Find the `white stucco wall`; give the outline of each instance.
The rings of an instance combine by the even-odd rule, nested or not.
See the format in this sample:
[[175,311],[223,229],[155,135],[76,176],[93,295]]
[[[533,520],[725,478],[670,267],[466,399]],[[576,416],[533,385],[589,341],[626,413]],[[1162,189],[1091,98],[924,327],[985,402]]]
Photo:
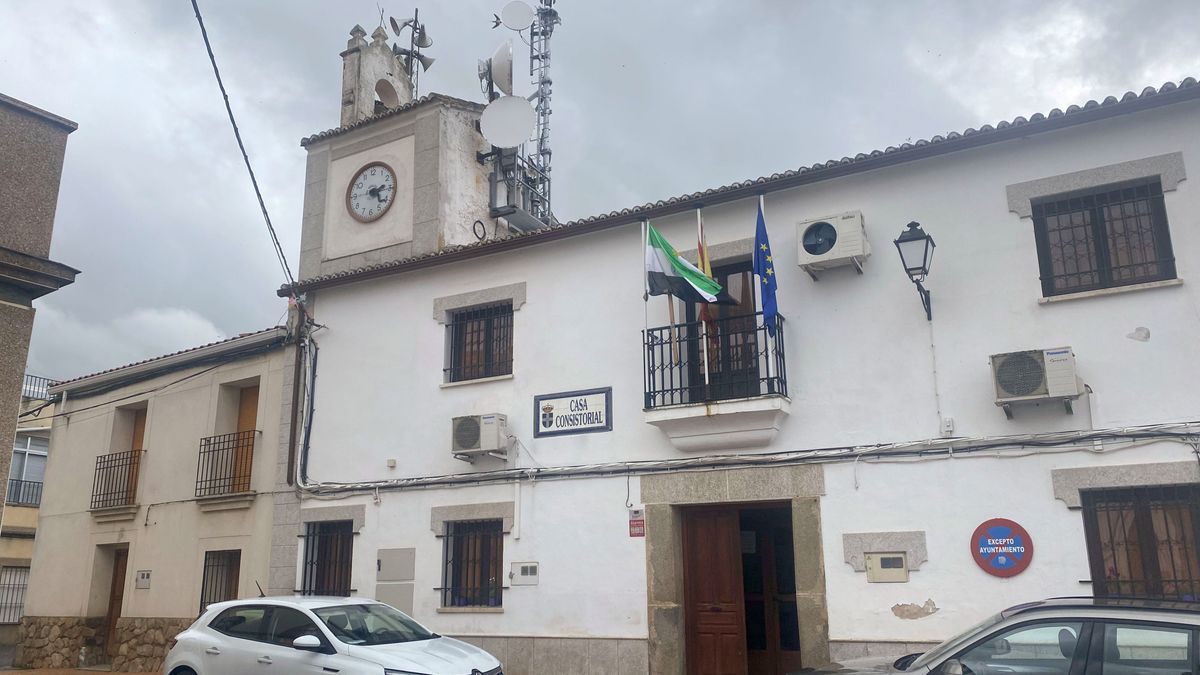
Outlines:
[[[920,440],[939,436],[939,415],[954,418],[956,436],[971,438],[1181,421],[1196,418],[1194,383],[1200,376],[1200,316],[1195,277],[1200,261],[1200,191],[1194,178],[1164,196],[1181,286],[1042,305],[1033,224],[1009,211],[1005,188],[1010,184],[1178,151],[1190,170],[1200,168],[1200,139],[1194,132],[1200,105],[1188,103],[766,195],[766,218],[779,269],[779,303],[785,330],[791,412],[770,451]],[[642,246],[637,223],[608,231],[314,293],[321,351],[309,471],[315,481],[362,481],[536,466],[687,457],[642,418],[642,328],[667,324],[665,299],[642,303]],[[1186,448],[1166,444],[1108,455],[1075,454],[859,466],[859,488],[853,488],[853,465],[828,465],[821,515],[832,639],[933,640],[1016,601],[1089,591],[1077,581],[1088,577],[1080,515],[1049,494],[1050,468],[1112,462],[1175,461],[1186,457]],[[627,536],[622,479],[568,481],[527,488],[537,499],[525,501],[522,547],[539,540],[529,559],[547,561],[573,554],[575,532],[611,533],[593,548],[613,547],[612,567],[579,555],[570,578],[555,579],[552,563],[536,592],[542,598],[566,598],[579,589],[597,609],[587,626],[590,635],[645,635],[644,562]],[[434,298],[521,282],[527,284],[527,301],[515,314],[513,378],[443,388],[444,327],[430,316]],[[989,354],[1064,345],[1074,347],[1080,376],[1096,393],[1078,400],[1072,417],[1059,404],[1019,408],[1012,422],[994,404]],[[375,547],[416,545],[421,580],[440,564],[441,549],[413,542],[428,538],[428,506],[494,501],[513,491],[511,486],[381,494],[384,528],[367,526],[356,545],[356,585],[373,569]],[[848,268],[827,272],[815,283],[797,265],[797,222],[851,210],[862,210],[874,254],[861,277]],[[917,529],[927,531],[929,559],[907,584],[870,584],[842,561],[842,533]],[[533,439],[535,394],[613,386],[612,433]],[[969,561],[966,541],[977,524],[992,516],[1010,517],[1025,525],[1039,546],[1034,568],[1012,581],[992,580]],[[430,584],[419,582],[417,614],[441,632],[552,635],[564,633],[550,607],[527,611],[521,607],[529,588],[512,591],[513,610],[490,616],[437,615]],[[451,417],[490,412],[504,413],[524,447],[507,463],[484,459],[469,467],[449,455]],[[934,320],[930,325],[890,243],[910,220],[919,220],[938,243],[931,276]],[[754,236],[754,199],[704,209],[707,240],[713,246]],[[695,246],[695,215],[688,212],[653,223],[679,250]],[[923,603],[930,598],[941,609],[923,620],[899,620],[890,609],[894,603]],[[590,492],[616,482],[621,494],[590,501]],[[1139,325],[1151,329],[1148,343],[1125,337]],[[937,354],[936,392],[930,342]]]
[[[372,597],[376,586],[375,553],[380,548],[416,548],[416,566],[413,615],[436,632],[454,635],[515,635],[577,637],[645,638],[646,626],[644,539],[628,537],[628,513],[625,507],[626,479],[621,478],[523,483],[518,498],[515,484],[455,490],[421,490],[385,494],[378,505],[369,497],[338,501],[337,505],[366,504],[365,526],[354,541],[354,568],[351,581],[359,596]],[[439,613],[444,541],[431,530],[430,510],[435,506],[511,501],[520,505],[511,533],[504,535],[502,573],[507,577],[513,562],[538,562],[539,585],[509,587],[506,579],[503,594],[503,613]],[[634,477],[631,487],[636,497],[639,482]],[[308,502],[305,507],[325,504]]]
[[[146,392],[212,366],[179,370],[100,395],[68,399],[59,411],[70,415],[55,418],[25,611],[28,616],[103,616],[110,572],[101,575],[103,583],[93,584],[98,546],[127,543],[129,552],[122,617],[188,617],[198,613],[205,550],[242,549],[239,585],[241,597],[257,596],[255,580],[266,586],[273,514],[273,500],[283,379],[289,372],[284,348],[271,352],[230,363],[157,392],[123,399],[131,394]],[[217,428],[218,393],[221,385],[259,378],[258,435],[253,457],[251,489],[259,493],[249,510],[201,512],[194,497],[200,439],[227,431]],[[110,447],[117,406],[133,406],[149,401],[136,501],[140,507],[132,520],[98,524],[89,511],[96,456],[122,450]],[[135,589],[136,570],[152,570],[151,589]]]

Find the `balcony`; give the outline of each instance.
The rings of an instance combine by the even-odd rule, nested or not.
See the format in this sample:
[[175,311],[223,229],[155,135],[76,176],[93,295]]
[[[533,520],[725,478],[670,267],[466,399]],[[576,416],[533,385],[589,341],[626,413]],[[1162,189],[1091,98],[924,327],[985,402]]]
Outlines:
[[25,399],[40,400],[49,400],[52,398],[48,392],[48,388],[54,381],[48,378],[25,374],[22,384],[21,396]]
[[42,493],[42,482],[10,479],[8,483],[5,503],[9,505],[29,507],[39,507]]
[[703,322],[693,322],[648,329],[644,334],[644,421],[662,429],[679,450],[707,452],[769,445],[790,410],[784,344],[784,318],[775,316],[775,335],[770,335],[761,312]]
[[90,509],[97,522],[110,522],[133,519],[137,512],[136,494],[140,467],[141,450],[133,450],[97,456]]
[[251,481],[255,441],[258,433],[255,429],[203,438],[200,443],[195,494],[200,501],[202,510],[224,510],[249,507],[253,500]]

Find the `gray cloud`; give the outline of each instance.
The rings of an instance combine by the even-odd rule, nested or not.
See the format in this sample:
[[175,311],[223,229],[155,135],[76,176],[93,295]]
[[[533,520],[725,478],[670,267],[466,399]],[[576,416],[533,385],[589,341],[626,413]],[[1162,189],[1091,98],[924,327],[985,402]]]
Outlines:
[[[554,164],[556,212],[562,220],[576,218],[932,135],[1012,118],[1198,74],[1200,4],[1190,0],[1081,2],[911,0],[842,2],[677,0],[661,2],[559,0],[563,23],[554,36]],[[188,0],[128,2],[9,0],[0,5],[0,91],[78,121],[81,128],[69,139],[52,256],[83,270],[76,284],[41,300],[29,369],[63,378],[265,327],[278,319],[285,307],[273,292],[283,280],[236,149]],[[337,125],[340,82],[340,52],[354,23],[374,28],[375,0],[349,2],[204,0],[200,1],[232,102],[285,250],[294,265],[297,258],[304,163],[299,138]],[[437,63],[423,80],[424,89],[479,100],[474,63],[510,34],[489,27],[503,0],[426,3],[421,12],[434,38]],[[408,14],[407,4],[387,6],[389,14]]]

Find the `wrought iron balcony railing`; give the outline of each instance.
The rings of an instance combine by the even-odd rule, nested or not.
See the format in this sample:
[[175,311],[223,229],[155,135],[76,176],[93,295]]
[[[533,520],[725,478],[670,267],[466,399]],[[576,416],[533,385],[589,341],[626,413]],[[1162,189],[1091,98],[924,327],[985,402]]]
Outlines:
[[98,509],[131,505],[136,504],[136,495],[142,450],[134,450],[97,456],[90,509]]
[[55,382],[53,379],[26,374],[23,380],[21,394],[22,398],[41,400],[49,400],[52,398],[48,392],[48,387]]
[[644,409],[772,395],[787,395],[783,329],[783,316],[775,316],[775,333],[771,335],[761,313],[652,328],[644,331]]
[[221,435],[201,439],[198,462],[196,489],[195,493],[197,497],[213,496],[246,492],[250,491],[254,446],[257,431],[251,430]]
[[29,481],[9,478],[5,502],[10,505],[36,507],[40,505],[43,483],[39,481]]

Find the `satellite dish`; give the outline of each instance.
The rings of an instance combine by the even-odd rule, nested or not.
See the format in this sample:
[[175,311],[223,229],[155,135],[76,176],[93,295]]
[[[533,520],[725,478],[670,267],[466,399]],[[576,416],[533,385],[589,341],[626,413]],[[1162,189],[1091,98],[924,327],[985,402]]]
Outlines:
[[536,124],[536,114],[531,104],[522,97],[512,96],[502,96],[489,104],[482,113],[480,121],[481,130],[484,136],[492,145],[503,148],[515,148],[530,139]]
[[505,41],[495,51],[489,62],[490,74],[495,87],[507,95],[513,95],[513,49],[510,41]]
[[521,0],[511,0],[501,11],[499,17],[501,22],[508,28],[514,30],[521,31],[529,28],[536,17],[534,10],[526,3]]

